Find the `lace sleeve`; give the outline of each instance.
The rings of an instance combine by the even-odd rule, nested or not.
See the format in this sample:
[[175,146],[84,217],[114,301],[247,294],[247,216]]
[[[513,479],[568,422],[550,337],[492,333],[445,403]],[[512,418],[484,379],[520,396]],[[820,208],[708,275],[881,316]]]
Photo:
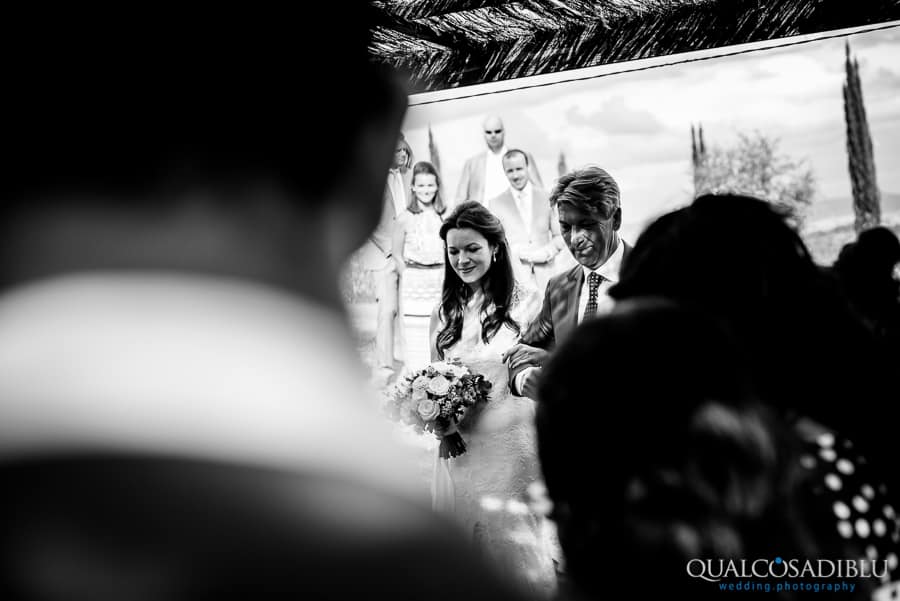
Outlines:
[[532,288],[526,288],[517,282],[514,289],[510,315],[519,326],[521,331],[520,334],[524,334],[530,324],[537,316],[541,308],[541,300],[540,296],[536,290]]

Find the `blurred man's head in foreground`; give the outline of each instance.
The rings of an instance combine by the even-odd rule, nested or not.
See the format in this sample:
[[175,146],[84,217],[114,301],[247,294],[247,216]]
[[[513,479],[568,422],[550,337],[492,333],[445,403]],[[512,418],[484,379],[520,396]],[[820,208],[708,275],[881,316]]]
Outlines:
[[251,40],[233,30],[211,28],[140,32],[121,27],[92,32],[79,28],[33,35],[27,61],[9,68],[5,138],[11,156],[4,185],[0,278],[1,286],[71,271],[142,268],[214,273],[262,280],[319,296],[334,296],[320,289],[335,276],[336,266],[363,242],[380,215],[381,195],[406,103],[401,85],[367,58],[371,20],[367,3],[321,8],[314,18],[321,23],[340,23],[341,43],[326,43],[324,30],[266,31],[265,40]]

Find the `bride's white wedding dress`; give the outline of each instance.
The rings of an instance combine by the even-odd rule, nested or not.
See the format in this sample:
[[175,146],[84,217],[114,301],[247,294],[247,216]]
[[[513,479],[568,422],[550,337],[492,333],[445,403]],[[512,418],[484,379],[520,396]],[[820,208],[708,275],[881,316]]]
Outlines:
[[[449,510],[471,535],[477,547],[494,558],[505,572],[541,595],[551,595],[555,590],[555,571],[547,538],[544,534],[544,518],[529,509],[528,486],[540,479],[534,427],[534,400],[512,395],[509,389],[507,367],[501,360],[503,353],[517,342],[517,333],[504,324],[486,345],[482,340],[480,311],[484,296],[479,292],[470,300],[465,313],[461,339],[445,352],[445,360],[457,359],[473,371],[484,375],[493,385],[489,400],[459,428],[468,451],[456,459],[435,461],[435,481],[445,476],[448,467],[453,486],[438,486],[435,495],[449,497],[435,500],[436,506]],[[524,329],[541,307],[536,292],[517,289],[516,298],[510,315]]]

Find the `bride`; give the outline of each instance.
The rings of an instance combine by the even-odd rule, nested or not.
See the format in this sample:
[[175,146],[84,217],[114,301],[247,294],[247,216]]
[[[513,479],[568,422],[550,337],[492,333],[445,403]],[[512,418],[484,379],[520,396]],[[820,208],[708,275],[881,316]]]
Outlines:
[[527,488],[540,477],[535,442],[533,400],[510,394],[507,368],[501,358],[540,309],[537,291],[527,291],[516,284],[508,245],[501,222],[479,202],[465,202],[456,207],[443,224],[439,233],[445,244],[446,256],[442,300],[431,316],[430,337],[432,360],[458,360],[475,372],[483,375],[493,384],[489,401],[464,419],[458,428],[468,448],[465,454],[450,460],[435,460],[434,507],[451,512],[470,534],[476,547],[495,559],[507,574],[546,597],[555,592],[555,573],[549,550],[542,532],[543,518],[529,509]]

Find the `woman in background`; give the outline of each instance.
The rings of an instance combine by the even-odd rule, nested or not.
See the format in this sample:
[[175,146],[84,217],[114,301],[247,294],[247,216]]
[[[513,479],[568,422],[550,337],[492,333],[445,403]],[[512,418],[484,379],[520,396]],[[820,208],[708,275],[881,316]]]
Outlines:
[[400,294],[403,313],[410,315],[428,316],[440,298],[444,259],[443,243],[438,234],[442,223],[441,215],[447,210],[441,194],[439,173],[431,163],[423,161],[415,164],[412,174],[411,185],[406,208],[398,217],[393,240],[393,255],[397,263],[397,270],[401,275]]

